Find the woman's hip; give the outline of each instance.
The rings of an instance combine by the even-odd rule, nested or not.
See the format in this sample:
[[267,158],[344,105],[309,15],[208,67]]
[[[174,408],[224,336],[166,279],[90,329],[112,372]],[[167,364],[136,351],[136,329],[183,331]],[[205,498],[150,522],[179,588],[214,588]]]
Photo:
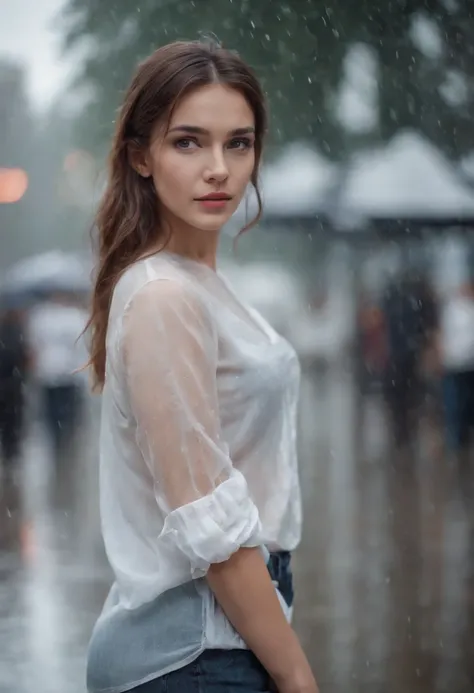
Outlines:
[[129,693],[242,693],[270,693],[272,687],[269,675],[252,652],[248,650],[230,650],[215,649],[204,651],[195,661],[177,670],[135,688]]
[[[181,668],[134,688],[132,692],[139,693],[235,693],[240,690],[249,693],[267,693],[274,689],[268,674],[251,650],[231,649],[207,649],[197,659]],[[269,554],[268,569],[271,577],[288,607],[292,607],[294,594],[290,552],[281,551]]]

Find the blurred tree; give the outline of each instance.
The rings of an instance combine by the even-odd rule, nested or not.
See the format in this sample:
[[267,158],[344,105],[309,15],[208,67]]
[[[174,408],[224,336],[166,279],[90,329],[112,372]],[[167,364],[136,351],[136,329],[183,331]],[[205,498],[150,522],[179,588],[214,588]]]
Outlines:
[[[469,115],[474,104],[474,50],[471,39],[474,26],[470,4],[456,0],[364,0],[358,3],[337,0],[327,3],[311,0],[164,0],[68,0],[63,16],[65,27],[65,47],[72,48],[87,38],[88,53],[79,81],[94,87],[92,101],[80,123],[80,142],[103,146],[110,136],[114,112],[137,62],[158,46],[177,38],[196,38],[202,32],[215,33],[223,44],[239,50],[258,72],[271,101],[273,143],[305,137],[313,140],[332,158],[344,158],[353,150],[370,142],[387,140],[401,128],[410,127],[420,131],[455,160],[474,145],[474,134]],[[340,98],[351,68],[357,79],[352,87],[364,101],[364,80],[375,81],[374,116],[354,127],[350,121],[357,104]],[[352,51],[355,46],[365,46],[373,64],[373,78],[362,63],[357,65]]]
[[60,184],[64,179],[64,160],[70,149],[69,145],[71,124],[56,103],[50,112],[41,116],[32,109],[25,87],[25,74],[22,66],[10,61],[2,60],[0,64],[0,168],[26,171],[28,182],[26,190],[17,202],[0,203],[0,271],[23,256],[53,248],[76,249],[82,248],[88,241],[85,229],[91,216],[76,208],[67,200],[61,198]]
[[6,167],[22,166],[28,158],[27,148],[19,146],[31,127],[31,114],[25,90],[23,68],[13,61],[1,60],[0,66],[0,165]]
[[13,62],[2,60],[0,64],[0,167],[24,169],[28,178],[28,187],[19,201],[8,203],[0,203],[0,241],[2,250],[0,254],[0,267],[3,267],[26,251],[32,233],[31,224],[34,216],[34,193],[32,189],[32,166],[36,153],[36,141],[34,135],[34,124],[24,85],[24,73],[22,67]]

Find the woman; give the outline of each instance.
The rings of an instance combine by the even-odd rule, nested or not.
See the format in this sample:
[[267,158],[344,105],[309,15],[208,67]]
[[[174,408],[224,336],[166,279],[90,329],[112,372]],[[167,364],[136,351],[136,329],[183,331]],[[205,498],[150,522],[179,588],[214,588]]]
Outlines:
[[300,534],[300,502],[295,451],[295,421],[300,368],[293,350],[256,314],[240,302],[215,268],[219,232],[239,204],[249,183],[256,184],[266,119],[261,87],[248,67],[232,52],[199,43],[178,42],[159,49],[138,68],[119,116],[110,161],[110,178],[98,215],[100,262],[93,300],[91,362],[97,385],[103,389],[101,444],[101,512],[105,547],[116,578],[91,639],[88,664],[88,688],[95,693],[133,690],[140,693],[201,691],[268,691],[273,682],[281,693],[314,693],[317,688],[303,651],[288,621],[292,599],[289,553],[298,543]]

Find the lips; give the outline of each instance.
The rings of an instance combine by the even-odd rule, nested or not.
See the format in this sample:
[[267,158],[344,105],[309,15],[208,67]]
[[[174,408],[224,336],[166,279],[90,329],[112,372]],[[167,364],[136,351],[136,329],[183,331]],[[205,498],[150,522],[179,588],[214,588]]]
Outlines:
[[225,193],[209,193],[211,194],[198,198],[194,198],[198,201],[227,201],[232,199],[232,196],[229,195]]

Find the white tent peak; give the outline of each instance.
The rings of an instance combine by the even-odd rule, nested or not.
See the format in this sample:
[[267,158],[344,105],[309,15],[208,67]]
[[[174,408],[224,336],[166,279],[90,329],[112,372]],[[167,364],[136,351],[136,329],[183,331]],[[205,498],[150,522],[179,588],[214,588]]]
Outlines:
[[343,218],[359,218],[381,217],[388,218],[413,217],[459,217],[474,215],[474,195],[461,181],[457,176],[452,165],[436,147],[414,131],[405,130],[391,140],[386,147],[365,152],[356,157],[349,171],[346,184],[342,191],[339,201],[339,211]]
[[[325,208],[328,190],[334,185],[337,167],[309,144],[300,141],[289,145],[283,150],[279,158],[269,164],[262,167],[260,178],[260,183],[265,213],[282,217],[297,214],[316,214]],[[247,196],[237,212],[238,217],[247,210],[247,217],[251,218],[256,210],[256,198],[253,190],[249,189]]]

